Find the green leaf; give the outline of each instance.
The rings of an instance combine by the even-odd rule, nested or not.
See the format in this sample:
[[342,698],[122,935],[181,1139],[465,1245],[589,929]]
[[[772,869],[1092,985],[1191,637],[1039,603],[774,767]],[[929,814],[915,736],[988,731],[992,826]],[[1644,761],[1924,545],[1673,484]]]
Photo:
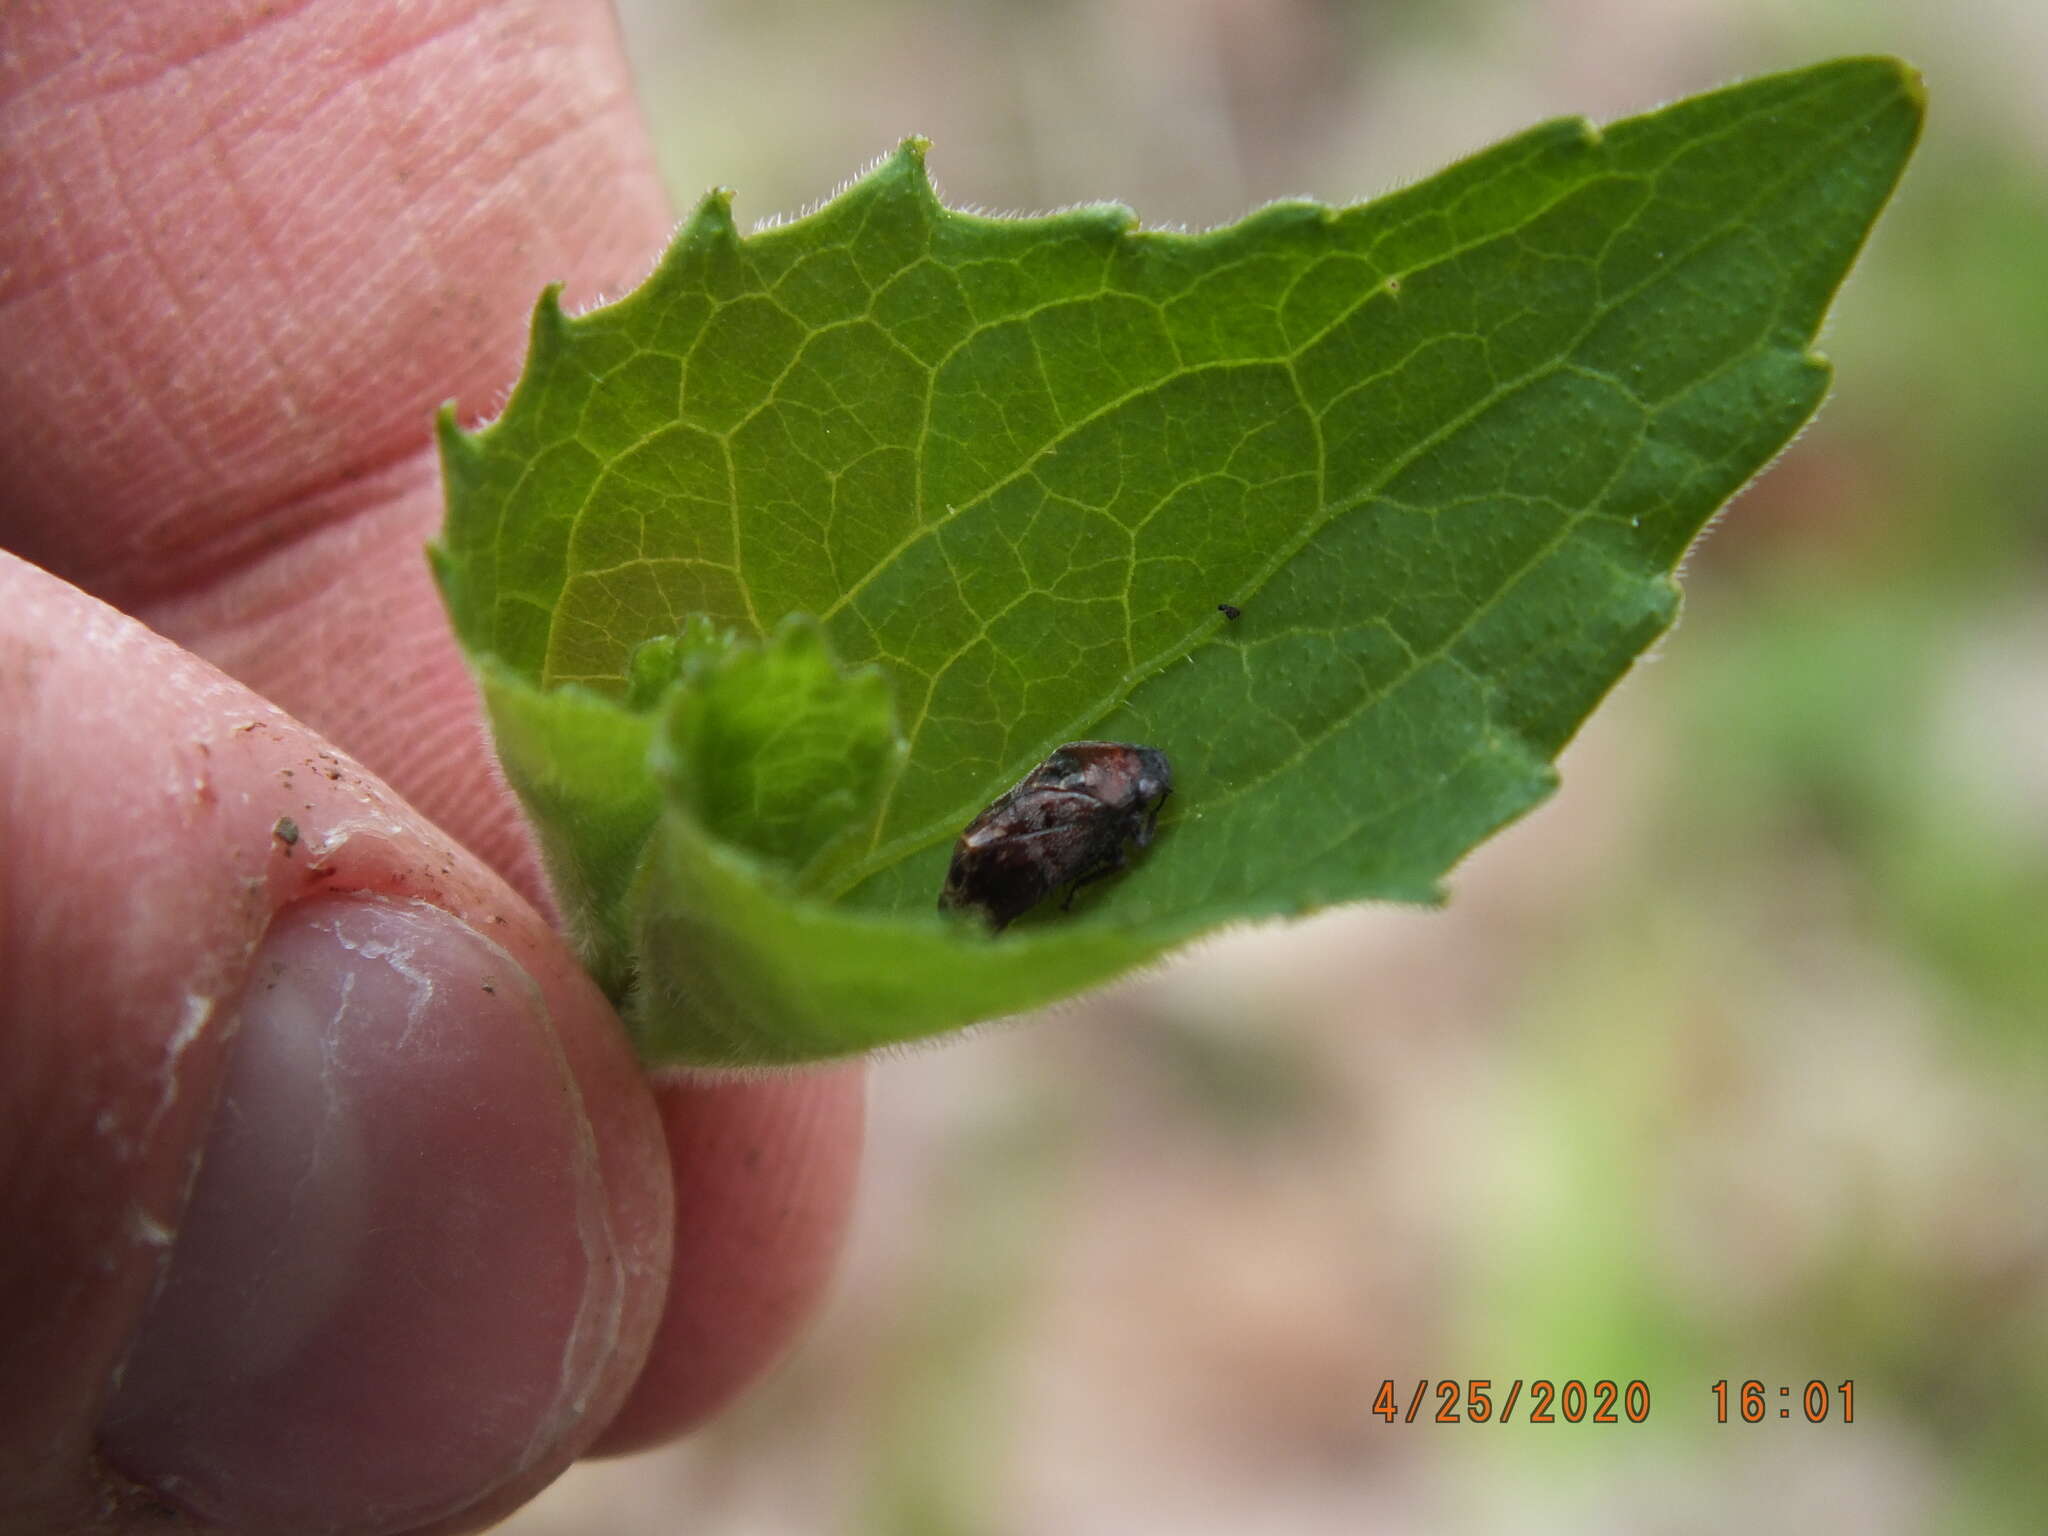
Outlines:
[[[759,1064],[850,1052],[1037,1005],[1105,979],[1217,924],[1375,898],[1430,902],[1461,855],[1550,792],[1558,749],[1678,610],[1673,568],[1702,526],[1812,415],[1830,376],[1810,347],[1827,305],[1911,153],[1922,115],[1918,80],[1896,61],[1854,58],[1744,84],[1598,130],[1576,120],[1546,124],[1371,205],[1281,203],[1202,236],[1143,231],[1117,206],[1003,221],[943,209],[912,141],[813,215],[739,239],[724,191],[707,196],[645,286],[574,320],[542,295],[527,368],[501,419],[472,434],[440,423],[449,517],[433,563],[571,925],[652,1059]],[[998,938],[933,910],[960,829],[1058,743],[1079,738],[1139,741],[1169,753],[1178,783],[1152,847],[1061,915],[1051,903]]]

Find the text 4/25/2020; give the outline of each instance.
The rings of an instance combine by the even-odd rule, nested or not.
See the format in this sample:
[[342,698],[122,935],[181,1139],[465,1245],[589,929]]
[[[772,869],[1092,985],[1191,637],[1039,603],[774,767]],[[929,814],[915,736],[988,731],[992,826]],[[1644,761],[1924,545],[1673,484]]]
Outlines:
[[[1388,1422],[1513,1423],[1519,1406],[1523,1423],[1641,1424],[1649,1418],[1652,1392],[1645,1381],[1516,1379],[1498,1382],[1485,1378],[1431,1380],[1423,1377],[1405,1394],[1393,1379],[1384,1380],[1370,1410]],[[1810,1423],[1854,1423],[1854,1379],[1832,1384],[1817,1379],[1774,1387],[1756,1379],[1735,1383],[1724,1379],[1711,1385],[1717,1423],[1729,1423],[1731,1407],[1739,1421],[1749,1423],[1800,1416]],[[1432,1395],[1437,1399],[1433,1413],[1424,1411]]]

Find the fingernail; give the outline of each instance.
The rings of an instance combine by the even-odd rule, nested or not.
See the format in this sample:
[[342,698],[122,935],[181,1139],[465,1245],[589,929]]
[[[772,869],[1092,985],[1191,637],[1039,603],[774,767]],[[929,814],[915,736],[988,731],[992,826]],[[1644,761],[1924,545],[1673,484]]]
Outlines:
[[590,1129],[535,984],[501,949],[445,911],[402,900],[331,898],[287,908],[274,919],[255,958],[221,1092],[167,1270],[112,1394],[101,1443],[114,1466],[198,1515],[239,1528],[369,1532],[401,1529],[462,1509],[545,1453],[578,1418],[616,1326],[622,1286]]

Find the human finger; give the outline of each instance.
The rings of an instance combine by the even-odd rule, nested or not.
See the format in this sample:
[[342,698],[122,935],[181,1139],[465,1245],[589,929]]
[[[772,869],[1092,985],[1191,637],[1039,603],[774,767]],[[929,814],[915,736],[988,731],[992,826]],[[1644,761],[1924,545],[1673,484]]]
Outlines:
[[497,877],[343,753],[206,665],[45,573],[0,555],[0,972],[0,1360],[0,1528],[142,1530],[167,1505],[230,1529],[376,1531],[468,1528],[528,1497],[604,1428],[636,1378],[665,1298],[672,1209],[666,1150],[646,1085],[609,1008],[549,926]]

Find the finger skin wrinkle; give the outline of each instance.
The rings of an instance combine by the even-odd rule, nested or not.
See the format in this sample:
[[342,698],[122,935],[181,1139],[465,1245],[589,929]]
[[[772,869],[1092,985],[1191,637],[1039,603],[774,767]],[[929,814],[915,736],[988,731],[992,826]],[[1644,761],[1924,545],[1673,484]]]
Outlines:
[[[123,375],[117,387],[101,392],[106,396],[126,400],[149,419],[157,443],[185,460],[180,469],[203,474],[210,467],[193,454],[193,448],[150,385],[151,362],[146,352],[138,358],[131,344],[109,349],[108,359],[121,367]],[[116,247],[117,257],[139,261],[147,270],[155,291],[169,308],[168,321],[177,329],[196,329],[204,320],[191,306],[174,274],[168,269],[151,241],[127,241]],[[140,227],[131,202],[127,180],[119,171],[120,159],[104,114],[97,102],[86,102],[85,113],[99,161],[100,181],[96,190],[121,210],[126,223]],[[75,287],[57,290],[60,303],[80,297]],[[90,318],[74,309],[70,318],[89,329]],[[131,340],[116,333],[117,342]]]
[[59,0],[31,0],[18,9],[11,29],[49,43],[56,17],[71,24],[62,49],[44,47],[40,56],[23,53],[29,80],[18,88],[24,96],[47,94],[62,100],[79,100],[149,87],[164,77],[246,44],[260,33],[295,20],[319,0],[299,0],[295,3],[220,4],[193,8],[193,14],[165,30],[149,9],[66,4]]
[[91,8],[65,56],[18,60],[15,89],[0,106],[0,135],[24,148],[0,165],[0,192],[29,214],[0,235],[0,334],[18,339],[0,374],[0,414],[17,428],[0,442],[0,478],[16,489],[6,538],[26,556],[127,606],[214,581],[335,512],[337,483],[399,466],[431,479],[430,415],[449,396],[488,402],[516,376],[533,296],[552,279],[616,291],[659,249],[668,215],[631,99],[614,67],[608,12],[522,0],[369,7],[311,0],[284,14],[245,13],[232,29],[158,8],[133,24]]

